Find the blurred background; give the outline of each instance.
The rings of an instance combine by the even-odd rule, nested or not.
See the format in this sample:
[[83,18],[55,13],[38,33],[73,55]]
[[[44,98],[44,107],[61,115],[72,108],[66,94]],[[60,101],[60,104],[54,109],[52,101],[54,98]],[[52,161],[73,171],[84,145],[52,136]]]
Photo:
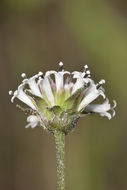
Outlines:
[[1,118],[0,131],[0,190],[56,190],[56,173],[55,144],[52,136],[42,131],[40,127],[33,129],[25,129],[26,121],[26,116],[18,109],[10,103],[10,99],[8,92],[10,89],[15,90],[21,81],[21,73],[24,72],[29,76],[36,74],[40,70],[44,72],[48,70],[58,69],[58,62],[63,61],[65,69],[71,71],[78,70],[82,70],[84,65],[88,64],[92,74],[92,78],[98,81],[104,78],[106,81],[105,87],[107,96],[112,100],[116,99],[118,103],[116,110],[117,114],[111,121],[98,115],[90,116],[80,119],[74,132],[70,134],[66,137],[66,190],[127,190],[127,117],[126,113],[127,101],[127,37],[127,2],[123,0],[67,0],[63,1],[59,0],[0,0],[0,77],[1,83],[0,114]]

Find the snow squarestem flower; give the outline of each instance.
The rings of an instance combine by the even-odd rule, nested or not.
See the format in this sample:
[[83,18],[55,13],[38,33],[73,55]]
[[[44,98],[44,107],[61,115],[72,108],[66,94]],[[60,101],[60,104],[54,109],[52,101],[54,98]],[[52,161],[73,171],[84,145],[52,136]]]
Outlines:
[[[65,175],[64,177],[65,163],[64,157],[65,151],[65,135],[74,130],[77,122],[79,118],[88,115],[92,114],[97,113],[102,116],[106,116],[109,120],[110,119],[115,116],[115,112],[114,108],[116,107],[116,102],[114,99],[114,105],[110,106],[109,99],[106,97],[104,88],[101,86],[105,83],[104,79],[96,84],[91,78],[90,72],[87,65],[84,66],[83,72],[75,71],[71,73],[63,70],[63,64],[61,61],[59,64],[59,71],[46,71],[45,75],[41,72],[32,77],[28,78],[25,73],[21,75],[23,79],[22,83],[18,87],[18,88],[15,92],[9,91],[9,94],[12,95],[11,102],[14,102],[15,98],[19,99],[24,105],[28,106],[25,108],[19,105],[16,105],[28,115],[26,128],[34,128],[39,125],[45,130],[53,135],[54,135],[56,144],[57,169],[58,181],[58,190],[65,190]],[[99,104],[95,104],[95,101],[100,97],[105,101]]]

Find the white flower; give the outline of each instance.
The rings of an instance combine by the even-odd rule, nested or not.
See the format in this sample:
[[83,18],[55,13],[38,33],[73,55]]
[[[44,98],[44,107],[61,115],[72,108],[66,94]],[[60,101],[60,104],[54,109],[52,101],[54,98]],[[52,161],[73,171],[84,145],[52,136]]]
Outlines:
[[[105,82],[105,80],[101,80],[99,83],[95,84],[94,80],[91,79],[90,72],[87,65],[84,66],[84,71],[82,72],[75,71],[71,73],[63,70],[63,63],[60,61],[59,66],[60,68],[58,72],[56,71],[47,71],[44,76],[42,72],[40,72],[33,77],[27,78],[25,73],[22,73],[23,81],[15,92],[9,91],[9,94],[12,95],[11,101],[13,102],[15,98],[19,99],[21,101],[29,107],[30,111],[30,116],[27,117],[28,125],[25,127],[31,127],[33,128],[40,124],[44,129],[46,129],[52,133],[57,128],[63,131],[67,134],[68,132],[72,130],[79,117],[83,116],[89,113],[94,113],[92,112],[98,113],[102,116],[106,116],[110,119],[115,116],[114,108],[116,107],[116,103],[114,100],[114,104],[113,108],[109,103],[109,101],[106,97],[105,92],[102,86]],[[100,96],[106,99],[104,103],[100,104],[90,104]],[[113,113],[109,113],[110,109]],[[27,110],[26,108],[22,110]]]
[[27,119],[28,125],[27,123],[26,128],[30,127],[33,128],[34,128],[38,125],[39,121],[37,116],[31,115],[27,117]]

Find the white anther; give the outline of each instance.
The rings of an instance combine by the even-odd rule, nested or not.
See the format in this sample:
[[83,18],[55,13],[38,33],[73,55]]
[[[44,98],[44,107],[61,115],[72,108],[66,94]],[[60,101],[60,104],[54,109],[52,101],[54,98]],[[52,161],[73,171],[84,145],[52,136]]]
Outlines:
[[105,82],[105,80],[104,79],[100,81],[99,84],[104,84]]
[[87,69],[88,69],[88,65],[85,65],[84,68]]
[[24,74],[23,72],[21,75],[22,78],[25,78],[26,76],[25,72]]
[[11,89],[9,92],[9,95],[13,95],[13,91]]
[[86,73],[87,74],[89,75],[90,74],[90,70],[87,70]]
[[40,76],[44,74],[40,71],[38,74]]
[[61,68],[63,66],[63,62],[60,62],[59,65]]

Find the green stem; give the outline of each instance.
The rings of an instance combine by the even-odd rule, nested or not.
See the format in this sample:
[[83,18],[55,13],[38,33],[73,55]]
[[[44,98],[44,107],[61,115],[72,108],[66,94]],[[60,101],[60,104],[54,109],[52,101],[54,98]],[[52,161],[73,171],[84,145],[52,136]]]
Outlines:
[[65,152],[65,134],[63,132],[59,131],[55,131],[54,133],[56,145],[56,150],[57,166],[57,174],[58,182],[57,180],[58,184],[58,190],[65,190],[65,162],[64,158]]

